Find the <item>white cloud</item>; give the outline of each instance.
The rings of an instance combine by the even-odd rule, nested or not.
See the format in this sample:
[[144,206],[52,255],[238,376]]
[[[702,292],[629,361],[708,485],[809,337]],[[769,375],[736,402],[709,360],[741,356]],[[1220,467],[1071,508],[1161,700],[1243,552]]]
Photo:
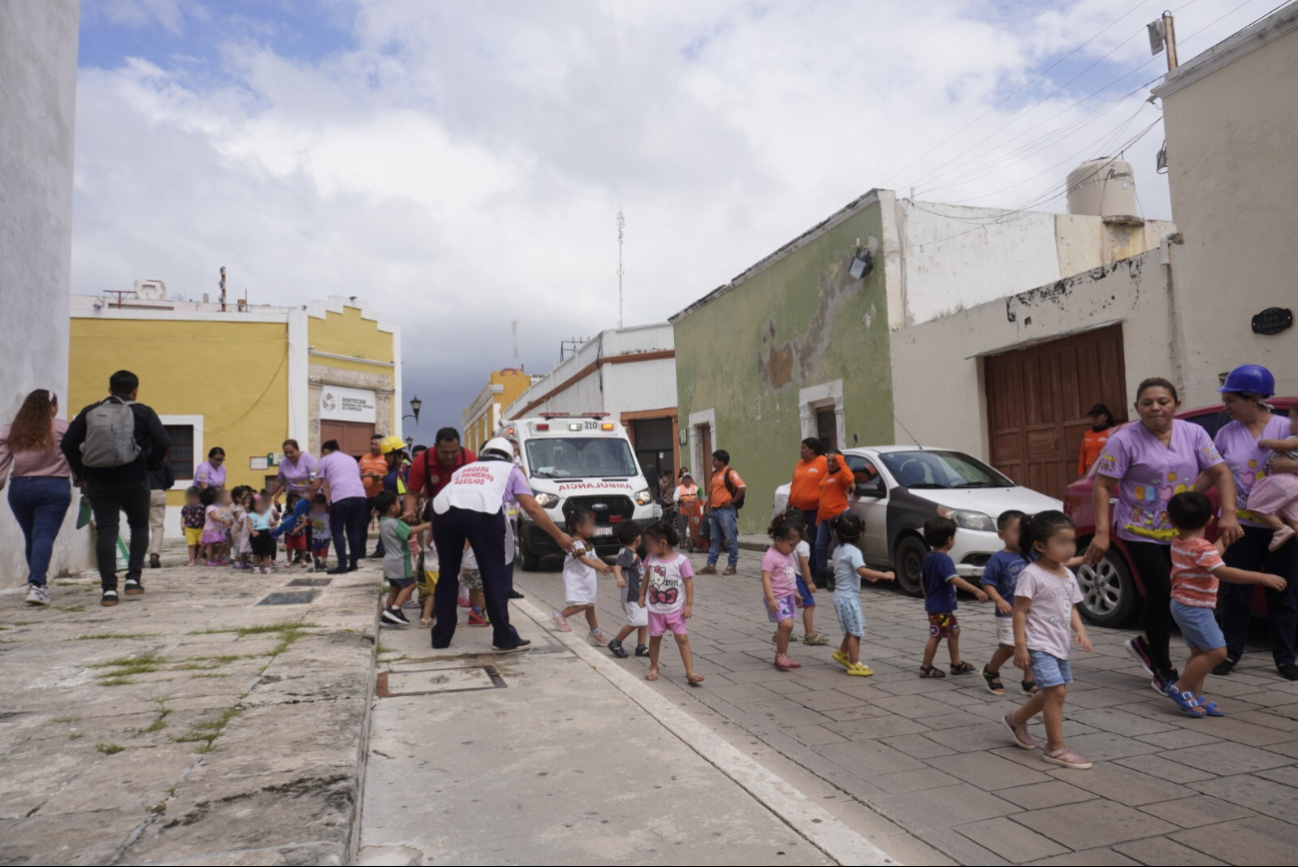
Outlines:
[[[1070,108],[1089,89],[1080,82],[1018,119],[1025,95],[1008,102],[909,171],[902,168],[1131,7],[1117,0],[1093,0],[1026,16],[953,0],[917,4],[612,2],[433,4],[417,0],[362,0],[355,6],[353,46],[311,63],[278,55],[261,39],[282,24],[267,24],[221,46],[219,68],[129,60],[111,69],[83,69],[79,85],[74,290],[84,294],[125,287],[136,277],[155,276],[190,297],[212,289],[218,266],[229,265],[232,285],[256,302],[285,303],[332,294],[356,295],[404,325],[406,392],[419,391],[426,404],[424,433],[457,418],[491,368],[509,364],[509,319],[518,318],[528,368],[549,369],[561,337],[586,336],[616,323],[616,210],[627,211],[627,323],[662,320],[854,197],[900,172],[893,187],[942,185],[932,200],[953,201],[1008,189],[975,203],[1009,206],[1061,188],[1067,170],[1138,110],[1140,95],[1017,161],[1003,154],[1103,105],[1103,98]],[[1030,88],[1031,103],[1124,41],[1162,10],[1150,1]],[[119,23],[155,19],[178,31],[195,11],[166,0],[114,0],[95,7]],[[1162,130],[1154,129],[1131,154],[1147,216],[1167,216],[1167,187],[1151,170]],[[1149,58],[1142,33],[1084,80],[1094,87]],[[1230,0],[1202,0],[1188,10],[1183,34],[1229,10]],[[1187,46],[1186,58],[1248,20],[1246,9]],[[1158,57],[1128,88],[1158,74]],[[1007,123],[1006,131],[971,149],[980,138]],[[328,13],[348,21],[341,4],[330,3]]]

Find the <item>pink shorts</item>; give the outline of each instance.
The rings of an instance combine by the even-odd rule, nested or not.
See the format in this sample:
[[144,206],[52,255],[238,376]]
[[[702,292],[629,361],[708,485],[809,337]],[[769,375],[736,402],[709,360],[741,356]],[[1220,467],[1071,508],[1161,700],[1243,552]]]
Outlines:
[[1298,475],[1290,473],[1280,473],[1273,475],[1268,475],[1257,481],[1248,496],[1247,507],[1249,511],[1267,515],[1274,515],[1286,520],[1298,520]]
[[683,607],[672,612],[663,614],[651,611],[648,612],[648,622],[649,634],[656,637],[661,636],[666,632],[671,632],[675,635],[687,635],[687,628],[685,619],[683,615]]

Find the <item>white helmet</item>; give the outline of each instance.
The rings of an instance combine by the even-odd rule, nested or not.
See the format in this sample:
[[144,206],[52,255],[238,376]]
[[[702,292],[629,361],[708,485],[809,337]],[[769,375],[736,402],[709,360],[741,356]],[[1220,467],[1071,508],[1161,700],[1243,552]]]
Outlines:
[[486,459],[497,459],[509,461],[513,461],[514,457],[514,450],[513,446],[507,438],[497,436],[488,441],[483,448],[480,457]]

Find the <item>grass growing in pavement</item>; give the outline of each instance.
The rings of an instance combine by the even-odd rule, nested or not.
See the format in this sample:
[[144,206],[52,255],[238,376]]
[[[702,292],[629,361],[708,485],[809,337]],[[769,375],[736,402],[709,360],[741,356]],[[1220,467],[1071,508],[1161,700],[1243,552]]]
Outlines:
[[285,621],[280,623],[224,629],[212,629],[193,631],[187,634],[194,635],[235,634],[240,638],[251,636],[283,632],[289,630],[315,628],[317,624],[300,621]]
[[125,657],[89,665],[90,668],[104,669],[103,673],[97,675],[100,685],[107,686],[125,685],[134,682],[129,679],[132,675],[151,673],[160,670],[168,661],[151,651],[137,656]]
[[52,720],[53,723],[74,723],[80,721],[81,718],[77,716],[65,716],[61,717],[57,717]]
[[167,727],[166,719],[173,711],[166,706],[165,699],[159,699],[155,700],[158,705],[158,715],[151,725],[141,731],[141,733],[152,733],[160,731]]
[[189,733],[173,739],[175,743],[197,743],[201,745],[195,750],[201,754],[209,753],[215,749],[215,742],[222,734],[226,725],[242,713],[242,709],[234,708],[228,708],[211,721],[197,725]]
[[77,636],[77,640],[109,640],[120,639],[125,640],[147,638],[157,636],[155,634],[147,633],[109,633],[88,634]]
[[115,743],[100,743],[96,745],[96,750],[101,753],[108,755],[112,755],[124,751],[125,748]]
[[73,732],[68,735],[68,740],[74,740],[79,739],[84,737],[84,733],[77,732]]

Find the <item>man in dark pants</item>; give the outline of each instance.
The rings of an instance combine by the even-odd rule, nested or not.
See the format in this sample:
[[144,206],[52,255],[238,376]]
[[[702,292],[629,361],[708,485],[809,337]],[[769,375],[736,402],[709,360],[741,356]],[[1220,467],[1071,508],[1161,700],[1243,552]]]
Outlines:
[[[573,546],[572,539],[555,525],[543,508],[539,506],[522,471],[513,462],[513,448],[506,439],[496,438],[487,443],[478,461],[456,470],[434,501],[433,537],[437,549],[441,575],[459,576],[466,539],[474,552],[482,578],[486,610],[493,629],[493,649],[504,653],[530,649],[531,642],[521,638],[509,622],[507,558],[511,558],[514,551],[506,549],[506,499],[512,496],[523,510],[567,552]],[[439,649],[449,647],[457,626],[458,581],[439,579],[434,595],[435,622],[431,632],[432,647]]]
[[[83,483],[93,511],[98,536],[96,552],[102,590],[101,605],[117,605],[116,546],[120,525],[120,513],[125,511],[130,532],[129,560],[124,590],[128,596],[144,593],[140,578],[149,544],[150,472],[160,468],[171,442],[158,416],[150,407],[135,402],[140,382],[135,374],[122,370],[113,374],[109,381],[110,398],[84,408],[70,424],[60,446],[72,470],[75,483]],[[112,461],[94,460],[95,466],[87,466],[82,460],[88,432],[97,440],[91,444],[96,452],[102,451],[101,430],[88,420],[88,415],[102,408],[112,410],[123,406],[129,407],[133,424],[133,437],[138,453],[133,460],[114,465]],[[126,446],[119,444],[118,453]]]

